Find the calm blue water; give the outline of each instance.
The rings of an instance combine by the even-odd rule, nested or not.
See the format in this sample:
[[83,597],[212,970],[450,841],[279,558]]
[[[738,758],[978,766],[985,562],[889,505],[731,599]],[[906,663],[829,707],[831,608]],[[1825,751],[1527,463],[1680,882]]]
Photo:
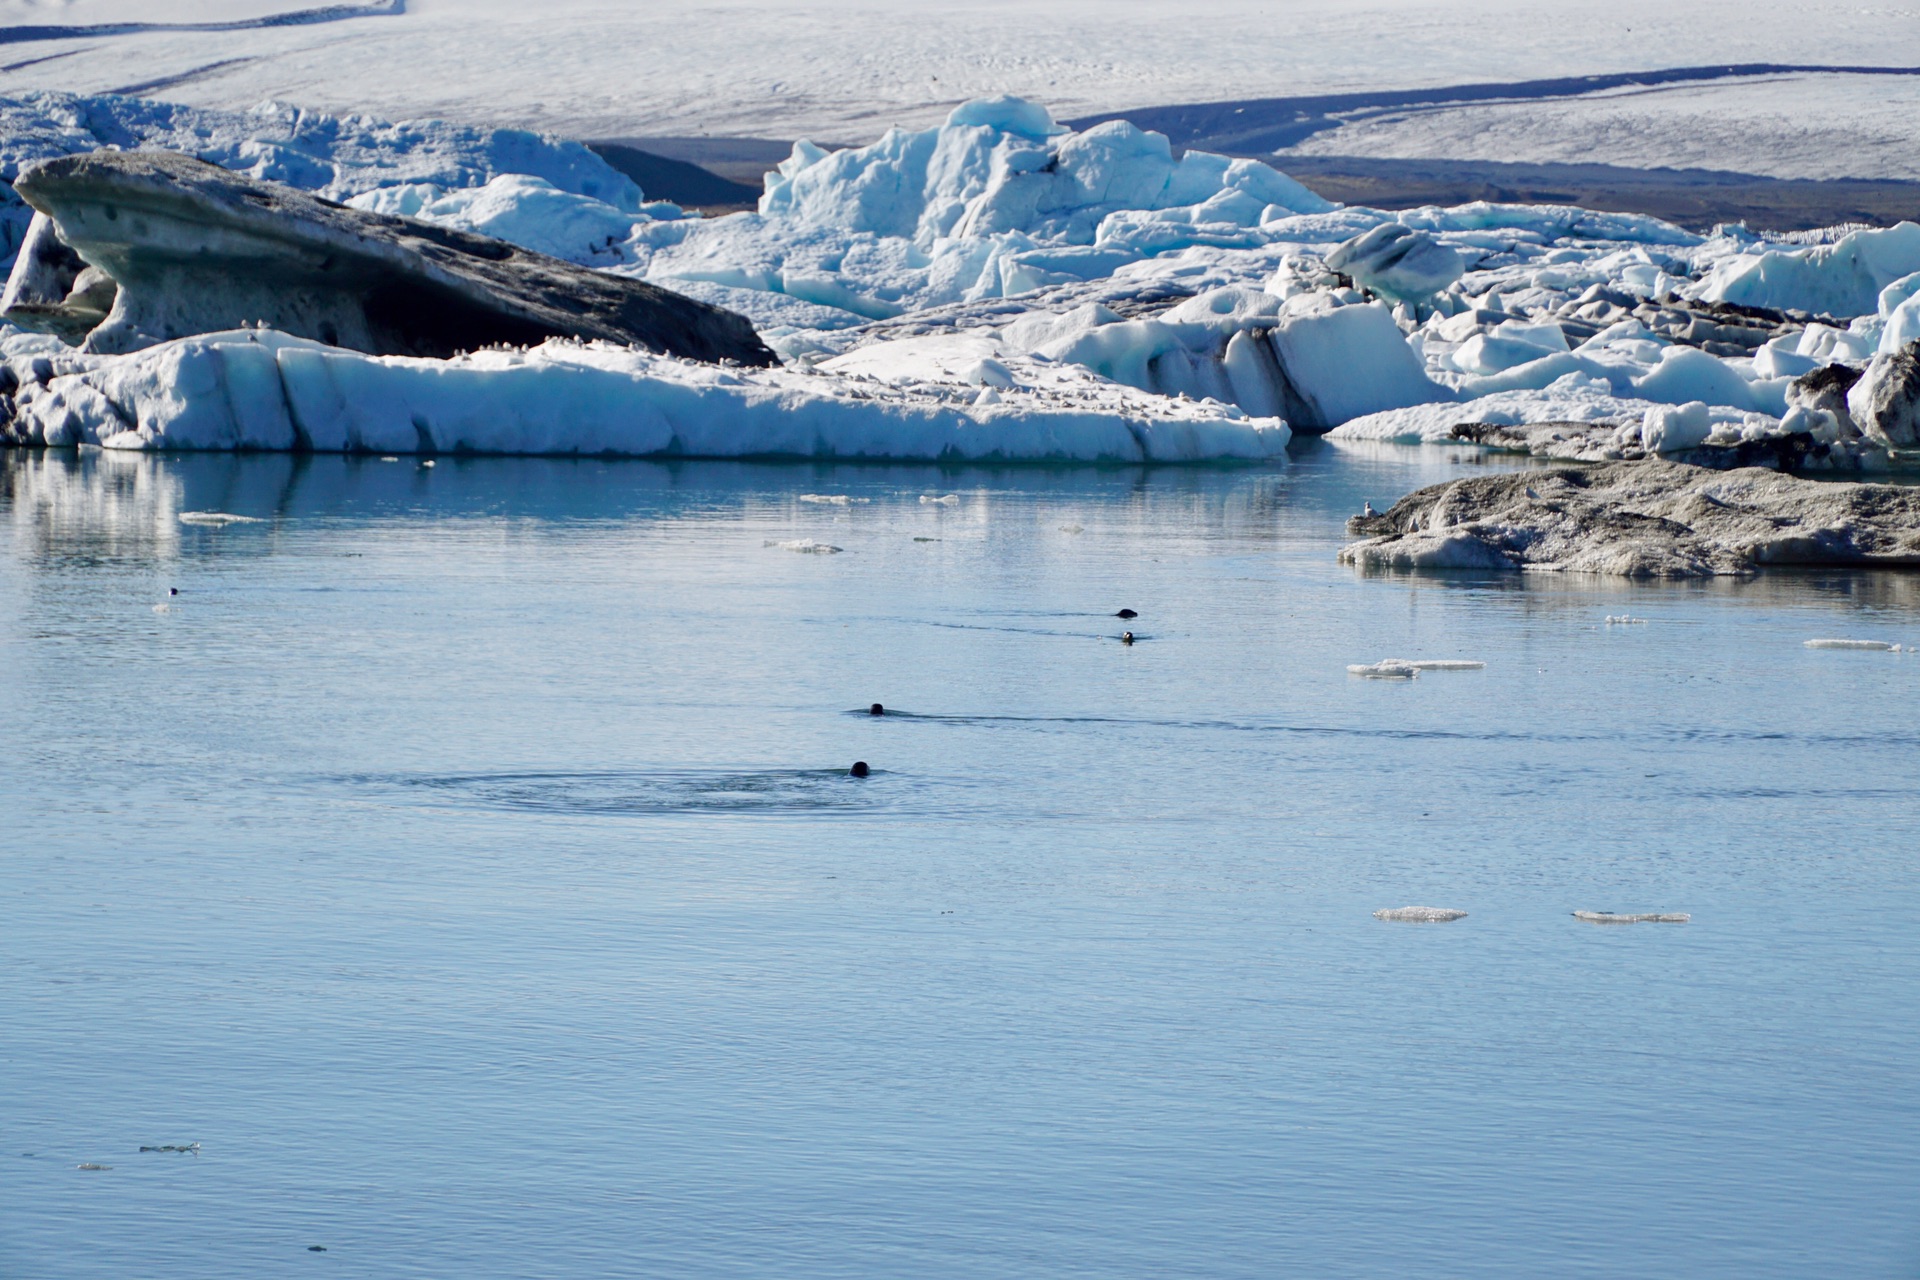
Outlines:
[[[1361,578],[1333,563],[1347,513],[1475,465],[1445,452],[1304,447],[1288,470],[997,471],[576,462],[0,457],[0,1275],[30,1280],[132,1276],[1912,1277],[1920,1274],[1920,942],[1919,657],[1803,649],[1823,635],[1920,642],[1920,577],[1818,574],[1687,585],[1478,577]],[[1484,659],[1487,668],[1390,683],[1349,678],[1345,664],[1389,657]],[[1691,925],[1586,926],[1583,909],[1691,911]],[[1369,913],[1415,902],[1470,911],[1450,926],[1387,925]],[[260,517],[218,530],[178,521],[194,509]],[[823,556],[766,545],[808,538],[845,548]]]

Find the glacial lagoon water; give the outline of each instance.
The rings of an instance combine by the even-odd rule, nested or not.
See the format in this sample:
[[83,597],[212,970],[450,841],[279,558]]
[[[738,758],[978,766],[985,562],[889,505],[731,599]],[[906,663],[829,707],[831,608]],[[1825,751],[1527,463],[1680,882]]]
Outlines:
[[[1333,563],[1348,513],[1486,463],[1443,451],[1302,444],[1286,469],[1001,470],[489,459],[0,456],[0,1274],[25,1280],[138,1276],[1910,1277],[1920,1271],[1920,947],[1913,910],[1920,884],[1920,655],[1805,649],[1821,636],[1920,643],[1920,577],[1825,573],[1682,585],[1484,576],[1361,577]],[[1485,669],[1358,680],[1345,667],[1389,657],[1484,660]],[[1572,911],[1690,912],[1690,924],[1589,925]],[[1415,903],[1467,910],[1450,924],[1387,924],[1370,913]],[[198,510],[252,516],[256,523],[182,523]]]

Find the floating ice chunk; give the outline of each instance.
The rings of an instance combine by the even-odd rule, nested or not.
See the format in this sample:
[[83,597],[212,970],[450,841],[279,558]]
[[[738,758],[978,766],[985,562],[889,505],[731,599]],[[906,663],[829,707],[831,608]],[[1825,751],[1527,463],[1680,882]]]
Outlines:
[[1643,625],[1647,623],[1647,619],[1624,614],[1622,615],[1608,615],[1605,619],[1606,625]]
[[1703,444],[1712,432],[1714,424],[1707,403],[1693,401],[1683,405],[1649,407],[1644,414],[1640,433],[1642,445],[1648,452],[1667,453],[1696,448]]
[[1498,334],[1477,333],[1450,354],[1450,363],[1461,372],[1479,375],[1492,375],[1531,364],[1553,353],[1533,343]]
[[868,503],[872,500],[865,498],[856,498],[842,494],[810,494],[800,494],[797,500],[804,503],[824,505],[847,506]]
[[1444,291],[1464,274],[1466,261],[1458,251],[1439,242],[1431,233],[1389,221],[1337,246],[1325,259],[1328,268],[1348,274],[1356,283],[1397,301],[1420,302]]
[[1629,914],[1576,910],[1572,914],[1575,918],[1592,923],[1606,924],[1661,923],[1690,923],[1690,913],[1651,913]]
[[191,511],[178,514],[178,520],[184,524],[217,527],[224,527],[229,525],[262,522],[259,518],[250,517],[229,513],[210,511]]
[[1476,660],[1391,660],[1401,661],[1417,670],[1430,671],[1459,671],[1484,669],[1487,663]]
[[1811,649],[1830,650],[1857,650],[1891,652],[1899,652],[1903,649],[1900,644],[1874,640],[1833,638],[1809,639],[1804,642],[1804,647]]
[[1462,910],[1424,906],[1411,905],[1399,908],[1380,909],[1373,912],[1374,918],[1385,921],[1429,923],[1447,922],[1467,917],[1468,913]]
[[922,505],[941,505],[952,506],[959,505],[960,499],[957,494],[946,494],[944,495],[921,495],[919,500]]
[[836,554],[842,551],[840,547],[810,539],[785,541],[767,540],[763,545],[769,547],[776,547],[801,554]]
[[110,1171],[113,1166],[98,1163],[89,1162],[76,1165],[76,1169],[86,1171]]
[[1394,660],[1385,660],[1371,664],[1351,664],[1347,666],[1348,674],[1364,678],[1381,679],[1410,680],[1418,675],[1419,667],[1412,663]]

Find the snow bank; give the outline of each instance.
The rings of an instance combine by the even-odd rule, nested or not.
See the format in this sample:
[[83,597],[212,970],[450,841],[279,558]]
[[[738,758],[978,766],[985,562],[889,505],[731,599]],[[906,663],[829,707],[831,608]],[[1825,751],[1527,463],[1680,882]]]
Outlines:
[[490,349],[447,361],[368,356],[270,332],[236,331],[180,340],[119,357],[90,357],[38,381],[31,349],[14,358],[7,342],[0,345],[21,384],[9,433],[23,444],[157,450],[255,449],[396,454],[493,453],[1171,462],[1282,458],[1290,432],[1279,420],[1250,418],[1235,407],[1163,400],[1106,382],[1077,367],[1003,360],[1004,384],[986,389],[943,375],[934,360],[902,358],[896,363],[919,370],[889,383],[851,369],[838,374],[721,367],[605,345],[552,342],[527,351]]

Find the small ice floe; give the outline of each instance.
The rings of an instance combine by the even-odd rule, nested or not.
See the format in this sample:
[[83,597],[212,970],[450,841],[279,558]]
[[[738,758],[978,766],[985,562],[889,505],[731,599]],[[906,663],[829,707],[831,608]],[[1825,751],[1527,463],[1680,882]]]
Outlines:
[[1456,671],[1485,669],[1485,662],[1473,660],[1445,660],[1435,659],[1423,660],[1385,659],[1372,664],[1351,664],[1346,668],[1350,674],[1365,678],[1388,679],[1413,679],[1420,671]]
[[811,504],[843,506],[869,503],[870,499],[853,497],[842,494],[803,494],[798,496],[798,501]]
[[76,1169],[84,1171],[110,1171],[112,1166],[98,1163],[89,1162],[77,1164]]
[[1901,644],[1874,640],[1829,638],[1806,640],[1803,646],[1810,649],[1831,650],[1851,650],[1893,652],[1902,652]]
[[1363,678],[1376,679],[1410,680],[1417,677],[1419,669],[1410,663],[1391,660],[1385,660],[1371,664],[1351,664],[1347,666],[1348,674]]
[[175,1153],[198,1154],[201,1148],[201,1144],[197,1142],[181,1144],[144,1145],[138,1148],[141,1153]]
[[1373,912],[1374,918],[1385,921],[1428,923],[1448,922],[1464,918],[1469,914],[1462,910],[1425,906],[1411,905],[1399,908],[1380,909]]
[[1607,615],[1604,622],[1609,626],[1616,625],[1643,625],[1647,624],[1647,619],[1624,614],[1622,615]]
[[174,611],[174,607],[170,604],[165,602],[157,603],[152,606],[152,611],[158,614],[168,614]]
[[259,523],[260,519],[229,513],[210,511],[192,511],[179,514],[178,519],[183,524],[213,527],[223,527],[236,524]]
[[1576,919],[1597,924],[1676,923],[1690,923],[1690,913],[1648,913],[1630,914],[1577,910],[1571,913]]
[[419,465],[424,468],[431,468],[436,466],[436,461],[433,459],[425,459]]
[[1072,535],[1077,535],[1084,532],[1083,526],[1076,524],[1058,526],[1060,532]]
[[400,461],[399,457],[395,455],[380,456],[379,462],[388,463],[396,463]]
[[961,502],[958,494],[932,495],[922,494],[918,501],[923,505],[933,505],[956,506]]
[[769,547],[776,547],[801,554],[836,554],[842,551],[840,547],[810,539],[786,541],[766,540],[763,545]]

